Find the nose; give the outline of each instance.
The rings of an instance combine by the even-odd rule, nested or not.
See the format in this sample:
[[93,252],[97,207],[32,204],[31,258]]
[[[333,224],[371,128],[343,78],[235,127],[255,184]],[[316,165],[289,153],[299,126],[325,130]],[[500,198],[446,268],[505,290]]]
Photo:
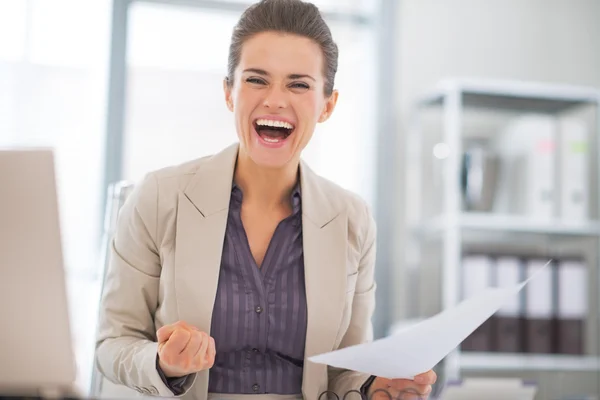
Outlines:
[[263,106],[267,108],[273,109],[277,109],[286,108],[288,103],[287,97],[287,93],[283,90],[277,85],[274,85],[270,88],[269,88],[263,101]]

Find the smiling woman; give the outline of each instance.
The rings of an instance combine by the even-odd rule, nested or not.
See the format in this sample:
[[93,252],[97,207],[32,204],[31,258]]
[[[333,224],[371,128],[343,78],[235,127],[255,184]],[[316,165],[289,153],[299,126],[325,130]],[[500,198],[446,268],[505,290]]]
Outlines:
[[[319,37],[327,27],[324,23],[306,27],[306,37],[293,33],[301,29],[304,22],[315,16],[304,13],[302,21],[290,19],[275,23],[258,21],[261,15],[255,17],[257,26],[265,26],[266,32],[255,33],[252,26],[243,25],[234,31],[229,66],[229,73],[224,83],[227,106],[234,112],[237,131],[242,151],[241,163],[247,163],[246,157],[250,158],[253,164],[281,168],[288,164],[293,167],[287,168],[289,173],[299,161],[301,153],[312,137],[316,123],[326,121],[335,109],[338,93],[332,88],[337,64],[337,49],[329,33],[329,41],[321,38],[322,45],[311,37]],[[267,18],[269,10],[265,9],[263,18]],[[323,51],[322,46],[329,49],[329,54]],[[312,11],[318,16],[317,7]],[[333,57],[336,61],[331,61],[326,57]],[[286,127],[277,127],[285,122]],[[237,44],[243,41],[243,48]]]
[[297,0],[262,0],[246,10],[233,31],[227,75],[223,82],[226,107],[233,113],[238,143],[216,154],[152,172],[137,187],[120,213],[101,307],[97,351],[99,368],[108,379],[145,393],[199,399],[244,399],[248,395],[257,400],[316,398],[327,389],[340,394],[355,390],[365,393],[380,388],[399,391],[411,388],[426,396],[436,376],[431,372],[416,378],[417,382],[403,380],[393,381],[309,362],[307,357],[372,340],[371,320],[375,298],[375,223],[366,201],[313,172],[300,156],[313,136],[317,124],[326,121],[335,110],[339,93],[334,89],[338,52],[329,29],[315,5]]

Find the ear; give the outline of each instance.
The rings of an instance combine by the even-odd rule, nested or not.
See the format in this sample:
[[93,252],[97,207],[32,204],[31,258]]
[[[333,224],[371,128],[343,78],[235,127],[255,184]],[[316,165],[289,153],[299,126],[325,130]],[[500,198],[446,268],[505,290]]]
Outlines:
[[329,98],[326,99],[326,102],[322,111],[319,117],[318,122],[321,123],[327,121],[333,112],[336,106],[339,94],[337,90],[334,90]]
[[232,91],[228,81],[227,77],[223,79],[223,87],[227,108],[231,111],[233,111],[233,106]]

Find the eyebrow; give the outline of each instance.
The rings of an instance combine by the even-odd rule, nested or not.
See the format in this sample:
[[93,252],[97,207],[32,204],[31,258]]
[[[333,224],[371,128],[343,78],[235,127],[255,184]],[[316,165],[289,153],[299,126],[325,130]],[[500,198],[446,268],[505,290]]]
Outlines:
[[[242,71],[245,73],[253,73],[265,76],[270,76],[270,74],[266,71],[261,69],[255,68],[249,68]],[[297,79],[308,78],[316,82],[316,79],[311,76],[307,74],[289,74],[287,79]]]

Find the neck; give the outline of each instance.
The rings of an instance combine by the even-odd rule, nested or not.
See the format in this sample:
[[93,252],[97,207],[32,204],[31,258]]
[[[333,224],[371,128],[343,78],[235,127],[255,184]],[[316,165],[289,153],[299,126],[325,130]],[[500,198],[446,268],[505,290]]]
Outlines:
[[241,189],[244,195],[244,203],[259,207],[266,211],[272,211],[283,207],[287,209],[291,206],[290,201],[291,193],[295,186],[298,178],[298,162],[293,162],[281,168],[266,168],[258,165],[246,154],[242,151],[240,151],[237,158],[234,178],[236,183]]

